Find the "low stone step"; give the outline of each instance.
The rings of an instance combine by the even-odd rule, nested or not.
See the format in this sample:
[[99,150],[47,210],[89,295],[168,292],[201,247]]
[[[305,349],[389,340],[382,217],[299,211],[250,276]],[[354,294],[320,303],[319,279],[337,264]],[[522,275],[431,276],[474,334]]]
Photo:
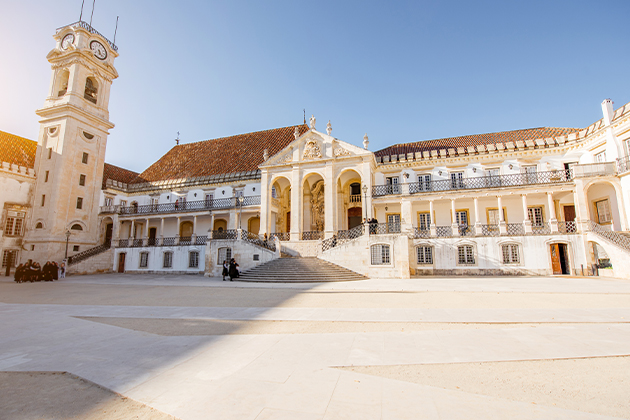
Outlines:
[[363,280],[367,278],[366,277],[352,271],[320,259],[313,257],[299,258],[301,257],[288,257],[284,258],[276,259],[247,271],[241,274],[239,281],[258,282],[297,283],[327,282]]

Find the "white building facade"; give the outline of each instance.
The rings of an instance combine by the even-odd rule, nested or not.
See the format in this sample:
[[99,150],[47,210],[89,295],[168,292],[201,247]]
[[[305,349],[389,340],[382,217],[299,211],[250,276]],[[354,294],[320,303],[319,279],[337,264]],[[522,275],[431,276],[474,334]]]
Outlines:
[[317,130],[315,118],[304,124],[175,146],[141,174],[104,163],[107,134],[113,125],[108,119],[109,88],[117,74],[113,64],[118,48],[82,21],[58,30],[55,49],[47,56],[53,67],[51,88],[43,108],[37,111],[42,126],[37,144],[6,134],[4,141],[23,153],[4,153],[0,179],[3,189],[2,239],[3,265],[10,254],[12,260],[60,260],[68,254],[71,272],[162,272],[219,275],[222,260],[235,257],[243,270],[286,255],[321,258],[370,277],[406,277],[428,275],[575,275],[630,276],[629,210],[630,192],[630,104],[614,110],[610,99],[602,103],[603,118],[583,129],[547,127],[399,144],[372,153],[366,134],[360,147],[333,137],[330,121],[324,132]]

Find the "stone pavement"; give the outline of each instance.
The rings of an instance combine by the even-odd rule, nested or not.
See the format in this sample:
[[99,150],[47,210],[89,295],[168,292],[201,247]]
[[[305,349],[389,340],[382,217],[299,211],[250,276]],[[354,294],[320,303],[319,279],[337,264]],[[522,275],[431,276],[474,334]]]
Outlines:
[[[611,391],[592,404],[583,403],[594,390],[576,388],[577,398],[542,404],[533,402],[534,390],[524,387],[522,396],[510,397],[435,383],[419,383],[404,376],[393,379],[386,370],[400,366],[417,373],[425,366],[462,366],[462,370],[445,369],[441,379],[456,383],[467,365],[499,362],[518,363],[567,359],[589,362],[602,357],[621,362],[630,351],[630,281],[584,278],[430,278],[403,280],[377,280],[303,285],[234,283],[194,276],[124,275],[75,276],[55,283],[16,284],[0,276],[0,371],[67,371],[181,419],[511,419],[583,419],[630,418],[630,387],[611,384],[612,378],[588,374],[597,386]],[[554,377],[544,377],[545,382],[553,385]],[[525,377],[530,365],[518,374]],[[480,383],[494,378],[479,378]]]

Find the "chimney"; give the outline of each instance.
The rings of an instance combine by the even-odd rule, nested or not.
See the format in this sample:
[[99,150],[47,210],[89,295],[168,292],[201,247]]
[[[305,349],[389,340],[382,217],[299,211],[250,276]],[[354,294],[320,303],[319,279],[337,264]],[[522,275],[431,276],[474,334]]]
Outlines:
[[602,103],[602,109],[604,122],[605,126],[609,126],[614,118],[613,101],[610,99],[605,99]]

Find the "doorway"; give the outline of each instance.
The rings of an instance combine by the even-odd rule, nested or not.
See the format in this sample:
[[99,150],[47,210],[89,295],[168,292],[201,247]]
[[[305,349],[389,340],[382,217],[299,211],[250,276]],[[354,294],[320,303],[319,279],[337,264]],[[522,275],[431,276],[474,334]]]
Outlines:
[[151,246],[155,246],[156,244],[156,238],[157,228],[155,227],[151,227],[150,229],[149,227],[149,232],[148,245]]
[[121,253],[119,254],[118,267],[118,273],[124,273],[125,269],[125,263],[126,253]]
[[290,232],[291,230],[291,213],[290,211],[286,213],[286,232]]
[[347,214],[348,212],[348,229],[351,229],[355,227],[360,225],[362,222],[362,208],[360,207],[354,207],[349,209],[348,208]]
[[560,243],[550,244],[550,249],[552,266],[552,270],[554,275],[566,275],[570,274],[567,246],[568,245]]
[[567,221],[575,221],[576,214],[574,205],[566,205],[563,207],[564,215],[564,220]]
[[112,225],[111,223],[106,225],[105,240],[104,244],[110,244],[112,239],[113,231],[113,223]]

